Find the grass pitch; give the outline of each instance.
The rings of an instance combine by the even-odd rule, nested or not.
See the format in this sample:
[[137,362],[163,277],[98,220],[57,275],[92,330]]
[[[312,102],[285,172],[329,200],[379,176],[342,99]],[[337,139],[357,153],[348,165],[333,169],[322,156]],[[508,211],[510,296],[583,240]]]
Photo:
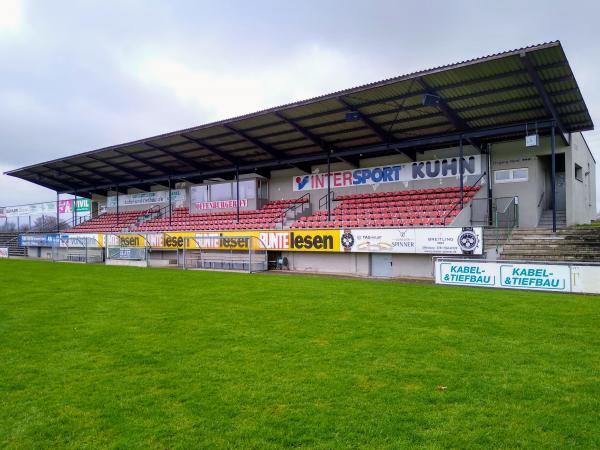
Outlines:
[[464,447],[600,448],[600,297],[460,288],[298,276],[231,274],[7,260],[0,262],[0,448],[257,448],[426,448]]

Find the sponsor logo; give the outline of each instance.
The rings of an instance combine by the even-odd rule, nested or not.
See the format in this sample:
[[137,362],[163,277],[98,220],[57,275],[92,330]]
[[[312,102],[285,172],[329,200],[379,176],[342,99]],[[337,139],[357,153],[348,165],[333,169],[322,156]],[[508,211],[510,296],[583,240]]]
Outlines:
[[301,190],[306,186],[310,179],[310,177],[311,176],[307,175],[302,177],[299,176],[295,178],[295,179],[297,186],[297,190]]
[[303,250],[301,249],[310,250],[330,250],[334,248],[334,244],[333,235],[329,234],[318,234],[314,235],[308,234],[297,234],[291,231],[290,236],[290,249],[295,250]]
[[342,246],[346,249],[351,249],[354,244],[355,240],[353,235],[349,232],[345,232],[342,236],[341,238],[341,242]]
[[167,235],[164,239],[164,245],[165,247],[174,248],[183,248],[184,244],[184,237],[180,236],[171,236]]
[[[377,185],[383,183],[388,183],[452,177],[459,175],[461,167],[459,158],[447,158],[438,160],[422,161],[386,166],[382,166],[327,173],[312,174],[292,177],[293,191],[302,191],[326,189],[329,181],[331,188],[340,188],[352,186]],[[480,155],[464,157],[462,161],[462,172],[466,175],[476,175],[481,173],[481,159]]]
[[461,250],[466,253],[472,253],[478,245],[478,237],[476,233],[470,228],[466,228],[460,233],[457,239],[458,245]]
[[120,236],[119,239],[119,243],[120,247],[138,247],[143,246],[143,242],[142,244],[141,239],[139,236]]

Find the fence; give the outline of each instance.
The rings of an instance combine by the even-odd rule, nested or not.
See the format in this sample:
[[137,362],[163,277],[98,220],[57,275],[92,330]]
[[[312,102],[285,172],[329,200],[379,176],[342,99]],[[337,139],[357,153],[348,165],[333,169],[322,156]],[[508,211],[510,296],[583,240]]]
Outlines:
[[5,232],[54,232],[72,227],[81,223],[89,219],[92,213],[91,202],[88,198],[79,198],[23,205],[0,207],[0,231]]
[[89,263],[100,263],[104,262],[104,249],[101,244],[97,239],[87,236],[83,237],[79,236],[69,236],[65,238],[59,237],[56,245],[51,247],[52,261],[63,261]]
[[106,255],[107,261],[128,261],[143,262],[147,265],[149,253],[149,246],[144,235],[138,234],[128,234],[124,237],[117,235],[105,235]]
[[229,270],[246,271],[251,273],[268,270],[267,252],[265,244],[258,238],[253,236],[209,236],[205,237],[185,237],[181,265],[182,269],[206,269]]

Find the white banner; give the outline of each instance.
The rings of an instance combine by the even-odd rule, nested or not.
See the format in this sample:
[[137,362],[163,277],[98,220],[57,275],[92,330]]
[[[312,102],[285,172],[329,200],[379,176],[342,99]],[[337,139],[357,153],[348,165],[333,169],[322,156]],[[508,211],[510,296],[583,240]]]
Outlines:
[[0,258],[8,258],[8,248],[4,247],[0,247]]
[[[168,203],[169,201],[168,190],[164,191],[146,192],[123,195],[119,195],[118,198],[119,206],[129,206],[151,204]],[[186,197],[186,193],[185,189],[175,189],[171,191],[171,200],[174,206],[181,206],[184,204]],[[107,208],[116,208],[117,204],[117,196],[115,195],[107,198]]]
[[[384,183],[416,181],[420,180],[459,176],[459,158],[446,158],[437,160],[421,161],[385,166],[355,169],[330,173],[330,188],[336,188],[379,184]],[[293,191],[303,191],[327,189],[327,173],[292,177]],[[481,155],[463,157],[463,171],[465,175],[481,175]]]
[[[195,204],[196,208],[201,210],[212,209],[224,209],[237,208],[237,200],[227,200],[223,201],[214,201],[196,202]],[[248,207],[248,199],[240,199],[239,204],[240,207]]]
[[48,234],[20,235],[18,240],[19,246],[26,247],[61,247],[65,248],[69,247],[74,248],[99,248],[103,247],[103,240],[102,235],[95,233],[77,233],[65,234],[52,233]]
[[433,228],[359,229],[344,230],[341,236],[341,248],[347,252],[390,253],[435,254],[470,254],[481,255],[483,250],[482,228],[453,228],[449,227],[441,228]]
[[572,292],[585,293],[600,293],[600,265],[592,266],[587,266],[571,265]]
[[437,284],[445,284],[513,289],[522,289],[567,292],[571,292],[571,271],[569,265],[562,265],[538,263],[523,263],[475,261],[448,261],[441,259],[435,262],[435,279]]

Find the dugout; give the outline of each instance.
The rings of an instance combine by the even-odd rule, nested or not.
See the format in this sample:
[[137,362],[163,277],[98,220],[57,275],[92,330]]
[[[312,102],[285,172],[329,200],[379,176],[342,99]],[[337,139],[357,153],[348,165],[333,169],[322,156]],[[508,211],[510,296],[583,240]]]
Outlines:
[[[7,173],[63,193],[91,199],[96,216],[103,210],[117,218],[108,231],[97,226],[97,232],[235,232],[256,230],[275,242],[289,240],[292,233],[308,235],[316,222],[326,230],[337,229],[338,249],[329,251],[272,248],[288,259],[291,270],[390,276],[430,276],[435,251],[422,242],[458,238],[445,236],[452,230],[481,227],[481,240],[486,229],[501,227],[538,227],[548,223],[552,229],[588,222],[595,217],[595,161],[582,133],[594,126],[561,44],[555,41],[405,75],[246,115],[63,158],[11,171]],[[231,213],[220,230],[188,218],[205,213]],[[394,248],[377,248],[372,242],[375,235],[363,230],[382,230],[377,236],[387,236],[395,229]],[[451,198],[442,213],[429,214],[428,197]],[[364,252],[340,247],[348,235],[369,242]],[[260,221],[263,210],[282,206],[282,221]],[[426,252],[410,254],[397,249],[410,244],[403,230],[413,233],[411,244]],[[415,205],[415,215],[387,205],[380,200]],[[354,212],[373,203],[373,219],[362,221]],[[450,251],[440,245],[438,252]]]

